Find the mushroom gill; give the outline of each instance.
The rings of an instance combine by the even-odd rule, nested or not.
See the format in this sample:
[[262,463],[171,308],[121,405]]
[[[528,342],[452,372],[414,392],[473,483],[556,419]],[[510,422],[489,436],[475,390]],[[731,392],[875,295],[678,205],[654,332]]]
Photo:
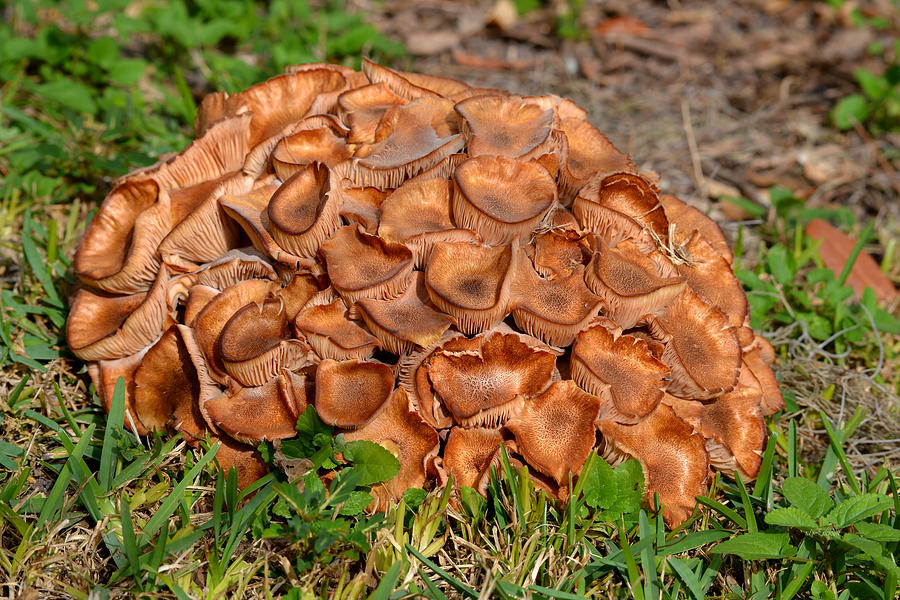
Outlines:
[[349,440],[364,439],[381,444],[401,461],[400,475],[373,490],[381,510],[411,487],[454,481],[483,491],[503,452],[554,499],[564,499],[590,452],[597,450],[612,462],[632,455],[643,463],[648,493],[659,492],[670,526],[688,518],[711,470],[755,476],[766,437],[764,417],[785,407],[773,371],[774,349],[749,327],[748,302],[732,269],[733,256],[721,229],[700,211],[664,193],[601,133],[574,102],[554,95],[518,96],[442,77],[397,71],[363,59],[361,72],[337,65],[291,65],[288,72],[236,94],[212,93],[198,107],[197,140],[181,152],[119,179],[87,228],[72,265],[80,281],[72,296],[66,331],[69,347],[87,366],[100,400],[109,411],[118,377],[124,377],[126,426],[139,435],[161,429],[180,432],[191,446],[220,442],[219,466],[237,468],[242,487],[268,469],[251,444],[291,437],[307,403]]

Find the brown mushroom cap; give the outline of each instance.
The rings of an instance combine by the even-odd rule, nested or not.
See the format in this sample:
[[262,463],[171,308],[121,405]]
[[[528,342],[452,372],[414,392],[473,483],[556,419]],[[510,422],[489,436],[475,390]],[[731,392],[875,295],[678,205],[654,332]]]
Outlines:
[[566,142],[563,146],[563,159],[560,171],[560,197],[562,202],[567,205],[571,204],[578,192],[590,178],[597,174],[609,174],[617,172],[634,172],[636,167],[627,155],[619,152],[605,136],[586,119],[577,117],[561,118],[560,129],[565,135]]
[[383,348],[394,354],[401,355],[408,354],[417,347],[425,347],[440,339],[453,322],[451,317],[434,309],[424,284],[424,274],[417,270],[413,276],[413,281],[401,295],[389,300],[361,299],[356,303],[360,314],[368,327],[380,341]]
[[300,168],[278,188],[269,201],[266,208],[271,234],[277,244],[294,255],[305,257],[312,257],[321,245],[339,228],[340,222],[337,202],[329,197],[328,170],[313,163]]
[[527,262],[523,261],[523,267],[517,271],[512,303],[515,307],[512,312],[516,325],[525,332],[549,344],[557,346],[569,346],[577,334],[597,315],[601,308],[601,299],[589,291],[584,282],[584,267],[580,266],[566,278],[546,279],[539,276]]
[[414,253],[416,267],[426,266],[434,245],[438,241],[479,242],[479,238],[473,231],[457,228],[451,217],[451,199],[453,187],[449,180],[437,177],[422,179],[417,177],[406,182],[387,196],[381,207],[381,215],[378,227],[378,235],[387,241],[403,243]]
[[534,162],[526,162],[503,157],[479,156],[465,161],[456,168],[454,176],[453,213],[455,222],[461,227],[475,231],[485,243],[498,245],[516,242],[527,243],[537,227],[556,203],[557,193],[555,182],[546,169]]
[[385,189],[398,187],[403,181],[432,167],[448,156],[461,150],[465,142],[450,123],[452,110],[452,102],[435,98],[422,98],[404,106],[394,106],[387,110],[381,121],[373,144],[364,145],[357,149],[356,158],[348,164],[347,174],[360,184]]
[[166,322],[169,317],[166,299],[166,287],[169,279],[166,267],[161,265],[156,280],[149,291],[125,296],[117,296],[84,288],[77,290],[71,303],[70,316],[66,324],[66,334],[70,349],[81,359],[90,361],[104,359],[108,360],[132,355],[154,343],[162,334]]
[[446,471],[453,479],[456,486],[466,486],[479,489],[486,473],[489,472],[495,454],[503,440],[501,433],[498,429],[475,428],[466,428],[456,427],[451,430],[444,449],[443,458],[443,464]]
[[629,241],[622,241],[614,248],[605,246],[594,255],[585,273],[585,281],[590,291],[600,297],[610,318],[624,328],[630,328],[643,321],[645,315],[662,309],[674,300],[686,287],[685,278],[680,276],[672,277],[660,275],[657,264],[649,256],[641,253],[636,245]]
[[334,288],[349,306],[362,297],[379,298],[394,297],[406,289],[410,282],[413,269],[412,253],[408,248],[400,244],[389,243],[378,237],[367,234],[352,226],[346,226],[339,229],[321,248],[327,267],[327,271]]
[[669,526],[674,527],[685,521],[690,515],[696,504],[695,496],[706,492],[709,463],[709,458],[702,435],[692,432],[691,426],[679,419],[668,405],[660,404],[647,418],[633,425],[623,425],[610,420],[600,419],[598,426],[603,436],[604,458],[615,456],[616,452],[623,452],[641,461],[646,483],[644,495],[648,502],[652,501],[654,493],[658,494],[663,507],[663,516]]
[[692,291],[725,314],[730,326],[741,327],[749,315],[749,307],[746,295],[729,262],[715,251],[713,247],[696,234],[684,246],[690,256],[691,262],[677,265],[678,273],[684,277]]
[[405,390],[397,388],[372,418],[363,426],[356,430],[345,432],[345,438],[348,442],[356,440],[367,440],[378,443],[393,453],[400,463],[400,472],[390,480],[373,488],[373,492],[376,498],[375,508],[385,509],[389,502],[399,500],[402,496],[403,492],[411,487],[421,487],[425,481],[425,465],[427,460],[436,454],[439,448],[439,441],[437,433],[409,408],[409,402]]
[[220,352],[218,341],[224,326],[239,309],[253,302],[261,302],[279,286],[276,282],[261,280],[249,280],[239,283],[227,289],[211,300],[203,310],[197,315],[192,334],[208,365],[210,375],[220,382],[225,382],[225,367]]
[[250,444],[294,437],[296,433],[295,425],[299,414],[306,406],[303,376],[297,376],[285,369],[261,386],[242,388],[232,394],[223,394],[206,402],[204,406],[208,417],[223,431],[233,438],[244,443]]
[[316,391],[315,404],[318,415],[324,422],[338,427],[355,429],[365,424],[387,400],[394,387],[394,375],[389,366],[378,362],[351,360],[339,362],[327,359],[319,364],[316,371]]
[[455,109],[464,119],[463,130],[467,139],[467,150],[469,155],[474,157],[484,155],[531,158],[546,152],[545,146],[551,142],[551,133],[555,119],[554,110],[543,108],[521,97],[498,95],[481,95],[464,100],[456,104]]
[[286,180],[299,170],[303,166],[315,163],[320,163],[330,168],[351,157],[352,151],[342,136],[337,135],[333,129],[328,127],[297,131],[279,142],[272,153],[272,162],[276,173],[280,179]]
[[667,389],[669,393],[681,397],[697,399],[709,399],[731,390],[737,381],[741,362],[741,350],[737,337],[736,329],[728,324],[723,314],[690,291],[684,291],[659,315],[651,315],[648,323],[652,335],[667,345],[661,360],[672,370],[672,379]]
[[484,247],[462,242],[438,242],[434,247],[430,264],[426,268],[425,284],[432,302],[442,311],[454,317],[460,330],[465,333],[470,334],[489,329],[502,321],[507,313],[511,285],[514,279],[520,252],[516,246]]
[[669,222],[675,225],[675,241],[681,243],[688,239],[694,231],[698,232],[701,238],[713,247],[716,253],[724,258],[730,266],[733,262],[733,252],[720,227],[711,219],[698,210],[675,197],[667,194],[661,194],[660,199]]
[[767,432],[760,407],[761,393],[750,387],[741,386],[706,405],[698,402],[680,399],[667,395],[663,401],[673,409],[676,415],[702,434],[707,440],[706,445],[712,467],[729,475],[737,469],[745,479],[756,479],[761,463],[761,449],[765,447]]
[[601,400],[579,389],[572,380],[554,382],[543,394],[527,402],[520,414],[506,423],[505,427],[515,435],[519,450],[530,464],[551,477],[560,485],[567,485],[570,475],[576,478],[596,442],[594,422],[600,413]]
[[112,360],[100,360],[89,365],[88,371],[98,396],[107,412],[110,412],[116,386],[120,376],[125,382],[125,408],[124,425],[127,430],[136,432],[140,436],[148,433],[148,429],[140,419],[134,405],[134,376],[148,349],[143,349],[134,355]]
[[480,346],[477,351],[450,352],[445,350],[431,357],[428,375],[436,392],[457,423],[467,426],[494,426],[502,424],[521,410],[527,397],[534,397],[543,392],[550,384],[555,364],[555,356],[549,352],[530,346],[512,334],[493,334],[479,337]]
[[344,360],[352,358],[362,360],[369,358],[377,348],[381,347],[377,338],[348,318],[347,308],[339,298],[330,303],[310,306],[299,312],[294,322],[296,329],[304,335],[317,355],[323,359]]
[[626,423],[633,423],[644,418],[654,410],[662,398],[670,375],[669,368],[653,356],[644,341],[629,335],[620,335],[608,329],[600,322],[577,334],[572,348],[571,365],[572,377],[582,388],[604,401],[603,412],[604,418]]
[[375,139],[375,133],[384,114],[391,106],[408,104],[409,100],[394,93],[389,87],[382,83],[375,83],[343,92],[338,99],[338,112],[348,125],[350,129],[348,143],[373,143]]
[[624,240],[632,240],[643,253],[656,249],[656,240],[665,240],[668,232],[668,221],[655,189],[642,176],[625,173],[618,173],[613,175],[598,174],[585,184],[578,194],[572,206],[573,213],[583,226],[598,234],[607,245],[614,246]]
[[300,340],[290,339],[291,333],[290,321],[284,303],[278,298],[265,300],[261,305],[249,304],[237,310],[225,324],[218,341],[219,353],[226,371],[244,386],[262,386],[277,374],[280,369],[296,370],[311,363],[309,347]]
[[133,397],[134,412],[148,430],[163,430],[185,419],[191,419],[201,424],[203,419],[197,406],[199,395],[199,382],[192,362],[176,326],[172,326],[162,336],[146,353],[134,376],[135,387]]

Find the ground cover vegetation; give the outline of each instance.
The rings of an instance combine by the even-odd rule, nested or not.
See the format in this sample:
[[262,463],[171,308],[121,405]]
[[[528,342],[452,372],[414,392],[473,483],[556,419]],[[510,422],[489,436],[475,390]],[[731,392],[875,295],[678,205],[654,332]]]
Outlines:
[[[124,427],[121,401],[107,416],[92,393],[83,366],[68,353],[62,331],[73,280],[68,262],[85,224],[116,177],[187,144],[197,100],[212,89],[239,90],[296,62],[327,60],[357,66],[360,54],[409,67],[407,51],[344,3],[273,2],[263,7],[247,0],[133,3],[114,1],[54,3],[40,0],[4,5],[0,33],[0,438],[0,597],[341,598],[608,598],[896,598],[899,592],[900,496],[895,458],[900,321],[868,291],[858,299],[847,282],[849,272],[827,270],[803,226],[813,217],[824,217],[857,237],[856,251],[876,252],[884,272],[896,274],[897,247],[886,241],[885,226],[846,206],[818,205],[787,187],[769,186],[764,198],[724,197],[745,212],[745,221],[736,231],[735,267],[752,303],[753,326],[774,341],[788,408],[767,421],[770,435],[757,481],[718,477],[692,517],[675,531],[666,530],[655,506],[641,505],[643,475],[636,460],[612,468],[596,456],[588,460],[566,505],[554,504],[504,459],[484,498],[472,490],[411,490],[385,514],[366,515],[370,487],[394,475],[397,461],[377,444],[343,441],[309,409],[298,420],[295,440],[261,447],[274,472],[240,492],[235,477],[215,468],[215,446],[191,451],[179,436],[136,440]],[[875,138],[897,132],[897,46],[883,42],[867,49],[869,62],[854,73],[857,86],[834,100],[829,127]],[[550,9],[558,16],[552,34],[565,41],[588,36],[583,3],[516,2],[521,18]],[[821,3],[821,9],[852,14],[850,27],[895,31],[896,22],[834,2]],[[334,472],[326,487],[316,474]]]

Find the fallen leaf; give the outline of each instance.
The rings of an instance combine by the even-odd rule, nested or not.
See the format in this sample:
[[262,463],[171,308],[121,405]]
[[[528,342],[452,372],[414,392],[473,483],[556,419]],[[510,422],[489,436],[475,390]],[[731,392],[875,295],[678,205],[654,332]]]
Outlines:
[[[817,240],[821,240],[819,251],[825,266],[835,272],[836,276],[841,273],[856,243],[855,239],[843,233],[822,219],[813,219],[806,226],[806,235]],[[865,287],[872,287],[879,301],[886,303],[892,303],[898,296],[898,292],[890,280],[881,270],[872,256],[863,250],[859,254],[850,272],[847,282],[854,290],[857,295],[861,297]]]
[[637,18],[629,17],[611,17],[600,22],[594,28],[594,33],[600,37],[619,35],[644,36],[651,33],[651,28]]

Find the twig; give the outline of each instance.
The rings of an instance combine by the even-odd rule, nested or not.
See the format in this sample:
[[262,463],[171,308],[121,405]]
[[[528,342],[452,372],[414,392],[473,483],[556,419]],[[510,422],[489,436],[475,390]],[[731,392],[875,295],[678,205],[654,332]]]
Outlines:
[[683,124],[692,162],[694,185],[703,194],[706,186],[706,182],[702,170],[697,143],[691,121],[689,105],[686,100],[682,97],[681,106]]

